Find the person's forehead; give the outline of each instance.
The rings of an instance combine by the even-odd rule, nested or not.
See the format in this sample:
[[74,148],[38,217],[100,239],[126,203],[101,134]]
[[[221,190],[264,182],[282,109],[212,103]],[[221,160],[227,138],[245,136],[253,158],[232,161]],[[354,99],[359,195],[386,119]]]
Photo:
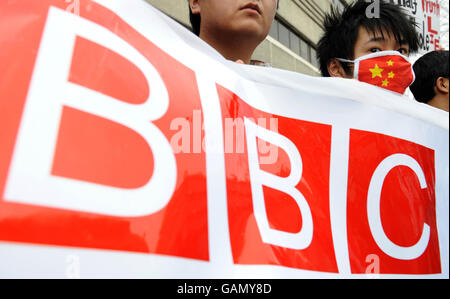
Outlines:
[[401,44],[405,43],[405,42],[401,40],[400,42],[396,39],[395,35],[392,31],[384,29],[380,30],[379,29],[371,30],[365,27],[361,26],[359,29],[357,43],[362,44],[372,42],[381,42],[390,43]]

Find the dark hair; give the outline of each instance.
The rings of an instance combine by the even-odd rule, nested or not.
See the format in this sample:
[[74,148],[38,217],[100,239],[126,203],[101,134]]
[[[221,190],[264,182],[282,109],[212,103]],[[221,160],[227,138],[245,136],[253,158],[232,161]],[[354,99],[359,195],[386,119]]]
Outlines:
[[[189,9],[189,17],[192,28],[193,33],[199,36],[200,34],[201,17],[200,14],[193,14],[190,6],[188,1]],[[278,10],[279,0],[277,2],[277,8]]]
[[[318,44],[318,57],[320,64],[320,69],[323,76],[329,77],[328,69],[328,65],[331,60],[335,58],[340,58],[354,60],[354,48],[358,37],[359,29],[362,27],[372,34],[379,32],[383,35],[383,31],[393,35],[397,42],[402,43],[407,43],[412,53],[417,52],[419,48],[419,39],[416,30],[416,24],[404,11],[401,7],[395,4],[380,0],[379,17],[370,18],[366,14],[373,2],[367,2],[364,0],[357,0],[353,4],[347,5],[341,13],[333,6],[331,6],[331,12],[326,15],[324,21],[324,26],[325,32]],[[350,73],[350,66],[346,63],[341,63],[343,68],[346,73]]]
[[189,17],[192,28],[193,33],[199,36],[200,32],[200,28],[201,20],[200,14],[193,14],[191,8],[189,4]]
[[427,103],[434,98],[435,94],[434,86],[436,86],[436,82],[439,77],[449,78],[449,51],[434,51],[426,54],[416,61],[413,67],[416,75],[416,81],[409,87],[416,100],[423,103]]

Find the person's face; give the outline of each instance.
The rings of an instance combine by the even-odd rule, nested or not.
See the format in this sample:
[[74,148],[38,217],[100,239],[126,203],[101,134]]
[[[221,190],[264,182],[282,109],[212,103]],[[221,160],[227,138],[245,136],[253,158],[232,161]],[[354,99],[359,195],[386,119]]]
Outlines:
[[275,15],[277,6],[277,0],[190,0],[191,9],[194,14],[200,13],[201,19],[201,25],[200,36],[206,30],[210,32],[218,33],[248,35],[246,36],[257,38],[262,40],[266,37],[269,31]]
[[[358,36],[355,43],[353,56],[353,60],[363,56],[382,51],[396,51],[405,56],[409,56],[409,45],[405,42],[398,42],[395,38],[393,34],[385,31],[381,32],[370,32],[362,26],[358,32]],[[333,59],[328,66],[328,70],[331,76],[352,79],[353,77],[353,64],[349,64],[350,69],[348,73],[345,71],[340,63]]]

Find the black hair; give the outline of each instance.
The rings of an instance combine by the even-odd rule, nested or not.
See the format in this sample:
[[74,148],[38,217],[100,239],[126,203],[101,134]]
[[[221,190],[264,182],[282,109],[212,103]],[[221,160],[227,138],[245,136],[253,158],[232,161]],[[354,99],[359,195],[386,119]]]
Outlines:
[[409,87],[416,100],[423,103],[427,103],[434,98],[435,94],[434,88],[439,77],[449,78],[449,51],[440,50],[442,51],[435,51],[427,53],[416,61],[413,66],[416,77],[416,81]]
[[[200,35],[200,32],[201,18],[200,14],[193,14],[190,6],[188,1],[189,11],[189,17],[192,28],[192,32],[198,36]],[[279,0],[277,2],[277,8],[278,10]]]
[[192,28],[193,33],[197,35],[198,37],[200,34],[200,29],[201,19],[200,14],[193,14],[191,8],[189,4],[189,17]]
[[[320,69],[323,76],[329,77],[328,66],[329,62],[335,58],[340,58],[354,60],[354,48],[358,37],[359,29],[364,28],[370,33],[375,34],[376,32],[392,34],[398,43],[404,43],[408,44],[411,53],[417,52],[419,48],[419,39],[417,34],[415,21],[410,18],[401,7],[393,3],[380,0],[379,15],[371,18],[367,14],[374,2],[367,2],[364,0],[357,0],[353,3],[345,6],[344,10],[340,13],[336,7],[331,6],[331,11],[325,17],[323,25],[325,32],[318,44],[318,57],[320,64]],[[340,63],[347,74],[351,73],[349,64],[345,63]]]

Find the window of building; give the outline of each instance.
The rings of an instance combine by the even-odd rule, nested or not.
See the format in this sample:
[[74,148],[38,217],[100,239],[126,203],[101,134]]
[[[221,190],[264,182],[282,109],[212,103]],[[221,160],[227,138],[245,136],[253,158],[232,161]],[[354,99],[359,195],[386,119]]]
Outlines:
[[296,34],[291,31],[289,31],[290,49],[298,55],[300,55],[300,39]]
[[302,40],[300,40],[300,56],[308,60],[308,61],[310,60],[308,43],[306,41]]
[[320,68],[319,62],[317,57],[317,53],[315,49],[311,48],[311,62],[315,67]]
[[292,51],[306,60],[312,64],[317,67],[318,65],[315,48],[312,45],[279,19],[275,19],[270,30],[269,35],[273,38],[277,40]]
[[282,24],[280,23],[278,23],[278,40],[284,45],[289,48],[290,48],[290,42],[289,33],[290,33],[288,28]]
[[277,20],[274,20],[270,29],[269,35],[275,39],[279,40],[278,39],[278,29]]

